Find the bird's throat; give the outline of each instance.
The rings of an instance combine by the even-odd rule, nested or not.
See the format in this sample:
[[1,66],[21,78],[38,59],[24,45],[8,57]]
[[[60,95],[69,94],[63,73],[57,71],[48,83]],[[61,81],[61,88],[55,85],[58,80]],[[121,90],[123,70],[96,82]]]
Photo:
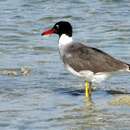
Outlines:
[[72,38],[72,37],[67,36],[69,35],[63,34],[62,34],[59,39],[59,49],[61,56],[63,56],[66,49],[70,44],[72,44],[73,39]]
[[73,39],[72,41],[72,37],[67,36],[69,35],[63,34],[62,34],[59,39],[59,44],[61,45],[65,45],[71,43],[72,43]]

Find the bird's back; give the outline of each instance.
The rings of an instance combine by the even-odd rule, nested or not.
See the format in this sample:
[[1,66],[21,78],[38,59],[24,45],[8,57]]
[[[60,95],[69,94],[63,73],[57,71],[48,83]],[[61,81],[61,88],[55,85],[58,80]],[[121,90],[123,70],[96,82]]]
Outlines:
[[85,46],[84,44],[78,43],[72,43],[66,47],[65,52],[63,56],[63,60],[64,64],[66,64],[72,67],[77,72],[85,70],[89,70],[95,73],[102,72],[110,72],[122,70],[128,70],[128,68],[129,68],[127,64],[121,61],[116,59],[104,52],[98,49],[91,47]]

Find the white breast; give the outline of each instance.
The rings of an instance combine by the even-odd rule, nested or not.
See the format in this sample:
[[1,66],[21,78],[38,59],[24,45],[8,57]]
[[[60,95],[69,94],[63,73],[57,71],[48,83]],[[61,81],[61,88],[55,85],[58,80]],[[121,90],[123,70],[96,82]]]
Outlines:
[[71,44],[73,40],[72,37],[67,36],[66,34],[62,34],[60,37],[59,42],[59,49],[61,56],[63,56],[65,51],[65,50],[69,44]]

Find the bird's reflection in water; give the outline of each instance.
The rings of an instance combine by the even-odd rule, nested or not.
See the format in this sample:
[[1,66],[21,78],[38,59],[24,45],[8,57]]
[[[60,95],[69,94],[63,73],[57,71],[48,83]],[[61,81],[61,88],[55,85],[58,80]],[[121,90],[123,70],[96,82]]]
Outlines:
[[94,130],[92,129],[97,130],[102,129],[100,130],[108,129],[112,129],[112,130],[118,126],[122,127],[127,124],[127,122],[126,120],[124,124],[120,124],[120,118],[117,117],[120,115],[129,120],[129,114],[128,117],[124,116],[126,112],[119,111],[121,110],[120,108],[122,107],[115,107],[115,106],[110,104],[110,101],[118,95],[124,93],[117,90],[97,90],[93,92],[92,98],[91,100],[85,97],[84,89],[75,90],[70,88],[60,89],[60,91],[58,87],[58,90],[55,91],[61,96],[61,94],[63,99],[60,104],[59,100],[58,102],[58,106],[60,109],[60,116],[57,116],[52,119],[50,119],[51,123],[53,122],[53,126],[58,129],[59,128],[67,127],[68,129],[73,130],[87,130],[85,129]]
[[[70,94],[71,94],[71,98],[75,99],[71,102],[65,102],[61,104],[60,105],[60,110],[62,110],[64,114],[60,115],[60,116],[49,120],[49,121],[53,121],[54,125],[55,128],[59,128],[66,127],[66,126],[71,130],[86,130],[88,128],[90,129],[102,127],[104,126],[104,116],[101,111],[92,100],[88,99],[84,96],[83,90],[79,91],[78,90],[74,91],[65,91],[65,95],[67,93],[69,93],[69,97],[68,95],[66,96],[70,98]],[[81,92],[80,94],[78,93]]]

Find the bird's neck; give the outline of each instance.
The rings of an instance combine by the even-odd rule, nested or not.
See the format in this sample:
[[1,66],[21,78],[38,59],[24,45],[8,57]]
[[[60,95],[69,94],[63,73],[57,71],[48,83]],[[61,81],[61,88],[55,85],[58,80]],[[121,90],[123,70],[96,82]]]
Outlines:
[[67,48],[71,43],[72,45],[73,40],[72,37],[67,36],[69,35],[63,34],[62,34],[59,39],[59,49],[61,56],[63,56]]
[[72,37],[69,36],[65,34],[62,34],[59,39],[59,46],[62,46],[60,45],[64,46],[69,44],[72,43],[73,40]]

